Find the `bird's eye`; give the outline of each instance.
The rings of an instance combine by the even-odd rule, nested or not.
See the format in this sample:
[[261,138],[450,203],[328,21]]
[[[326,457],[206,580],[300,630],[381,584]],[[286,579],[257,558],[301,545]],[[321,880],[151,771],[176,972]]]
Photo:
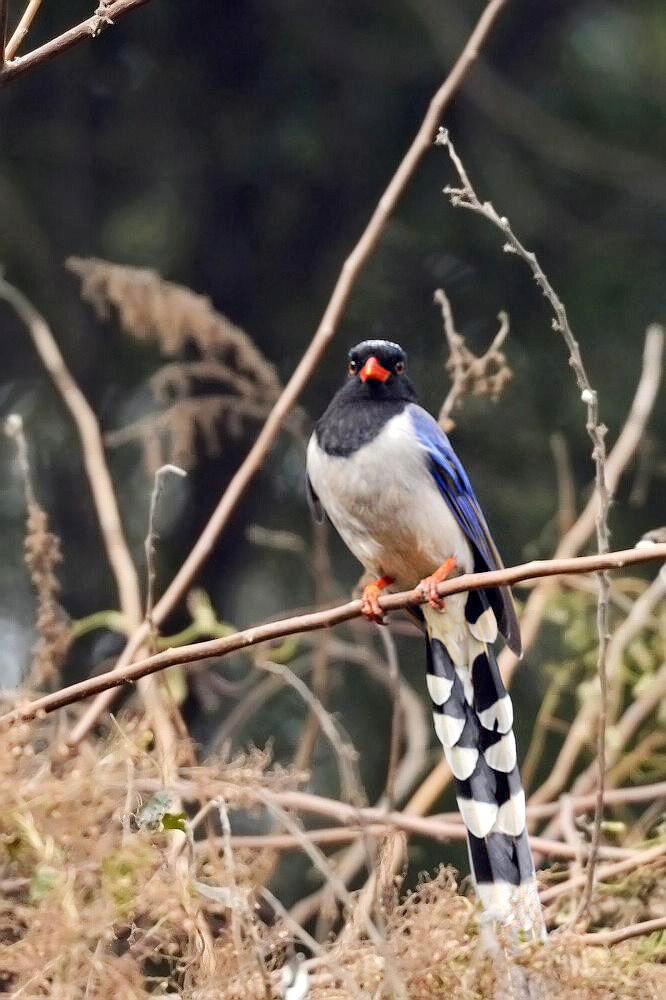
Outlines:
[[394,365],[394,370],[395,374],[400,375],[405,371],[405,362],[399,361]]
[[358,369],[358,364],[355,360],[350,360],[348,364],[348,371],[350,375],[354,375]]

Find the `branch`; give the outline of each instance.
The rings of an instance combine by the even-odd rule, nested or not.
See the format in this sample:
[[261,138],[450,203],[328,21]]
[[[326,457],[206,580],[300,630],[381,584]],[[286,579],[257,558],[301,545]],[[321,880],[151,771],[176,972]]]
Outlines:
[[[634,870],[653,861],[661,860],[666,854],[666,843],[660,843],[652,847],[643,848],[635,852],[631,857],[602,866],[598,872],[598,881],[600,882]],[[540,895],[543,904],[574,890],[586,882],[587,874],[580,874],[558,884],[541,890]]]
[[[506,0],[490,0],[458,59],[444,82],[434,95],[415,137],[373,212],[358,242],[344,263],[323,316],[312,340],[267,419],[254,444],[232,479],[202,533],[170,585],[154,608],[153,619],[158,626],[178,603],[212,550],[242,496],[273,445],[283,424],[311,377],[333,337],[355,282],[376,245],[389,218],[424,154],[429,150],[443,112],[462,83]],[[113,694],[101,695],[79,721],[70,734],[69,743],[74,746],[85,736],[100,714],[112,702]],[[147,628],[143,625],[133,636],[122,654],[120,663],[128,665],[147,636]]]
[[7,42],[5,48],[5,60],[8,61],[12,60],[26,35],[38,10],[41,5],[42,0],[29,0],[22,16],[11,37]]
[[[305,831],[298,837],[292,834],[275,834],[239,835],[232,836],[232,846],[239,849],[250,850],[288,852],[302,850],[304,838],[314,845],[337,846],[354,841],[360,837],[369,835],[380,838],[398,829],[411,834],[438,841],[466,841],[467,833],[464,823],[444,822],[435,818],[413,817],[403,813],[389,814],[383,823],[360,823],[352,820],[342,827],[319,828]],[[577,846],[531,834],[528,839],[533,850],[538,850],[549,857],[575,861],[579,854],[583,856],[589,853],[589,847],[582,842]],[[601,847],[601,857],[626,860],[633,857],[636,852],[614,847]],[[365,813],[361,809],[358,814],[362,819]]]
[[[146,4],[149,0],[100,0],[98,7],[92,16],[23,56],[4,62],[0,71],[0,86],[31,70],[85,40],[96,37],[107,27],[134,10]],[[15,51],[23,35],[11,49]],[[0,0],[1,5],[6,0]]]
[[[343,605],[253,627],[225,637],[167,650],[130,665],[121,664],[107,673],[85,680],[21,706],[0,718],[0,723],[11,724],[21,720],[29,720],[103,691],[130,683],[171,666],[213,657],[218,657],[268,641],[292,635],[330,627],[361,616],[361,600],[355,600]],[[536,561],[491,572],[467,574],[444,581],[438,587],[439,596],[446,597],[452,594],[492,587],[509,586],[524,580],[564,574],[595,572],[666,559],[666,543],[616,552],[569,559]],[[423,593],[418,589],[380,597],[381,610],[388,612],[424,603]]]
[[611,946],[637,936],[650,934],[656,931],[666,929],[666,916],[652,919],[628,926],[607,931],[582,935],[581,939],[588,945]]
[[468,347],[463,336],[456,330],[450,301],[442,288],[434,292],[434,302],[440,306],[445,336],[449,347],[449,358],[445,367],[451,378],[451,387],[438,415],[438,421],[447,434],[456,427],[452,414],[461,407],[463,398],[468,392],[476,396],[487,395],[496,402],[505,385],[513,376],[501,348],[509,332],[509,318],[507,312],[500,312],[498,316],[500,327],[491,344],[484,353],[477,357]]
[[[341,828],[323,828],[293,831],[287,834],[232,835],[232,847],[252,849],[273,849],[281,851],[303,848],[305,839],[312,844],[330,844],[343,843],[362,834],[380,836],[391,830],[399,829],[410,835],[420,836],[438,841],[464,841],[468,833],[458,814],[452,817],[440,816],[425,817],[410,815],[402,811],[387,811],[379,807],[360,807],[318,794],[292,790],[279,791],[243,785],[236,788],[244,803],[274,805],[286,810],[327,818],[341,824]],[[634,850],[604,845],[602,852],[606,858],[613,861],[613,866],[609,866],[608,872],[628,870],[640,863],[641,857],[648,861],[666,853],[666,845],[659,845],[657,849]],[[531,847],[550,856],[569,860],[576,857],[577,848],[557,840],[530,835]],[[184,800],[198,800],[202,793],[196,782],[179,779],[168,786],[168,790]],[[165,785],[159,779],[143,778],[137,782],[137,789],[145,792],[163,790]],[[206,840],[195,843],[195,850],[206,850],[208,845]],[[228,791],[229,802],[236,802],[235,795]],[[581,843],[582,853],[588,853],[589,846]]]
[[8,0],[0,0],[0,75],[4,71],[6,54],[6,35],[8,4]]

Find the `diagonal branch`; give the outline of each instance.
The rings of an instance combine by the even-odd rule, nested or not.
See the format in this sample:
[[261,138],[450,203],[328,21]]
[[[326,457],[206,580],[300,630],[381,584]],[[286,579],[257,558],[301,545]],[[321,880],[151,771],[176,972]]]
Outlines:
[[[3,63],[0,69],[0,87],[87,39],[97,37],[105,27],[112,25],[119,19],[146,4],[150,0],[100,0],[98,7],[90,17],[39,47],[24,55]],[[21,39],[18,40],[12,51],[16,50]],[[0,0],[0,5],[6,1]]]
[[[257,626],[221,638],[170,649],[131,664],[119,664],[116,668],[20,706],[0,719],[0,723],[12,724],[21,720],[29,720],[103,691],[130,683],[171,666],[229,654],[270,640],[330,627],[361,616],[361,600],[355,600],[343,605]],[[666,559],[666,544],[652,544],[618,552],[567,559],[535,561],[490,572],[467,574],[444,581],[437,588],[443,598],[456,593],[492,587],[509,586],[524,580],[564,574],[597,572]],[[422,591],[418,589],[380,597],[380,606],[386,612],[424,603]]]
[[21,44],[27,34],[41,4],[42,0],[29,0],[29,1],[19,22],[5,46],[5,60],[8,61],[12,60]]
[[[461,85],[506,0],[491,0],[484,9],[461,54],[443,83],[434,95],[416,135],[374,210],[358,242],[344,263],[323,316],[312,340],[267,419],[254,444],[232,479],[202,533],[170,585],[155,606],[153,619],[158,626],[178,603],[212,550],[242,496],[273,445],[282,426],[319,363],[334,335],[356,280],[376,245],[383,230],[423,156],[429,150],[443,112]],[[113,695],[103,694],[93,704],[70,733],[69,743],[74,746],[84,737],[99,716],[112,701]],[[129,664],[146,637],[147,631],[144,625],[133,635],[121,657],[122,664]]]

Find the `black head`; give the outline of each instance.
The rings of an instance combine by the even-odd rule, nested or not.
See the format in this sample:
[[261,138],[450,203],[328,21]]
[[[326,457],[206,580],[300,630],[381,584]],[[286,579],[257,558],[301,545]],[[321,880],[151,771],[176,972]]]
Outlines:
[[316,426],[317,439],[324,451],[333,455],[349,455],[374,438],[389,419],[401,412],[408,403],[417,402],[415,392],[405,373],[407,355],[398,344],[382,340],[367,340],[349,350],[348,379],[334,397],[326,411]]
[[379,340],[367,340],[353,347],[349,352],[348,370],[350,377],[356,378],[365,383],[371,382],[383,384],[389,389],[389,383],[397,383],[405,373],[407,359],[404,350],[397,344],[389,341]]

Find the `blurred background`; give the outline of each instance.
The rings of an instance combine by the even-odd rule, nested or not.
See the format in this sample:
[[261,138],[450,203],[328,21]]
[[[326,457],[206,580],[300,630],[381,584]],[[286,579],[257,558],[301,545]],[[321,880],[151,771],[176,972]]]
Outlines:
[[[63,265],[71,254],[156,270],[166,279],[209,297],[215,309],[248,334],[284,384],[310,341],[341,267],[484,5],[470,0],[386,0],[382,3],[270,0],[190,3],[150,3],[101,35],[7,85],[0,106],[0,259],[5,275],[46,317],[73,373],[109,435],[109,459],[130,543],[141,568],[155,453],[146,442],[156,417],[185,394],[192,407],[179,410],[181,434],[164,434],[164,456],[189,465],[188,479],[168,482],[159,514],[158,594],[182,562],[257,432],[266,403],[244,411],[210,401],[220,387],[206,377],[175,386],[170,370],[157,400],[149,380],[167,362],[189,364],[207,356],[195,339],[167,349],[158,337],[128,334],[113,308],[105,321],[80,298],[80,279]],[[220,619],[237,627],[351,593],[360,570],[335,537],[316,541],[314,553],[330,553],[330,584],[315,592],[312,533],[303,485],[303,438],[344,376],[346,349],[370,335],[397,339],[409,353],[411,374],[425,405],[436,414],[449,387],[446,344],[433,292],[443,286],[451,301],[458,328],[476,354],[488,347],[504,308],[512,325],[504,350],[514,375],[498,401],[470,397],[457,417],[452,439],[472,478],[506,563],[552,554],[560,531],[553,435],[566,456],[578,510],[588,496],[592,473],[584,410],[546,305],[522,263],[501,251],[500,235],[482,219],[452,208],[441,190],[454,179],[445,150],[433,148],[423,161],[354,290],[338,334],[302,399],[303,408],[256,477],[198,581]],[[567,307],[613,444],[638,380],[646,325],[664,318],[666,247],[666,7],[658,0],[514,0],[507,6],[444,121],[482,199],[489,197],[539,259]],[[0,303],[2,342],[1,417],[17,411],[24,419],[35,489],[63,546],[61,604],[72,620],[115,607],[115,588],[105,563],[75,431],[22,326],[6,303]],[[2,438],[0,512],[0,683],[11,688],[29,673],[35,601],[23,557],[25,506],[12,443]],[[212,751],[224,736],[236,746],[271,743],[276,759],[288,764],[300,745],[304,708],[295,693],[278,689],[224,731],[238,698],[204,680],[204,671],[181,692],[182,709],[196,739]],[[384,788],[392,707],[385,687],[340,655],[333,656],[326,698],[359,749],[361,771],[371,802]],[[666,411],[659,401],[636,459],[620,485],[612,513],[613,547],[624,548],[664,521]],[[525,746],[553,664],[583,664],[594,654],[594,604],[576,608],[577,633],[561,629],[571,612],[564,598],[518,672],[515,685],[520,742]],[[66,662],[65,679],[86,675],[122,648],[123,638],[111,630],[95,630],[74,645]],[[44,2],[24,52],[90,14],[90,2]],[[403,675],[423,701],[421,641],[395,627]],[[315,748],[313,786],[325,794],[334,790],[337,766],[324,740]],[[245,677],[249,665],[241,659],[214,668],[223,681]],[[290,652],[292,666],[308,676],[312,643]],[[416,845],[416,860],[424,867],[441,858],[441,849]],[[167,635],[189,624],[185,606],[164,627]],[[547,740],[537,771],[547,774],[550,758]],[[142,433],[112,434],[141,420]],[[367,628],[364,642],[382,648]]]

